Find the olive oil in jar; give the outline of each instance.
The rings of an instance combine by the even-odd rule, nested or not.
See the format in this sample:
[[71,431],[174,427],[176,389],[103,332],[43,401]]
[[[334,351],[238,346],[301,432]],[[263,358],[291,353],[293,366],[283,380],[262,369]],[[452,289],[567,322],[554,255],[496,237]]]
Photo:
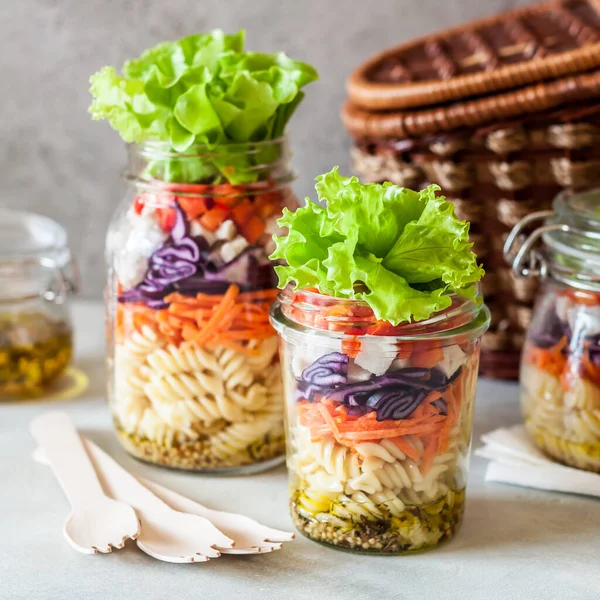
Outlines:
[[43,394],[47,387],[60,376],[70,362],[72,354],[72,332],[68,323],[64,320],[54,318],[42,312],[25,312],[0,314],[0,397],[34,397]]

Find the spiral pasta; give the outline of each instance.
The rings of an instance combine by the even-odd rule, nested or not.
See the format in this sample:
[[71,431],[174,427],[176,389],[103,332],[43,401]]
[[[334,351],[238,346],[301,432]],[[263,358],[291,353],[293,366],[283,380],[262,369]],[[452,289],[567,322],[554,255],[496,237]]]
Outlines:
[[162,346],[162,340],[160,335],[158,332],[148,325],[143,325],[140,330],[134,330],[128,338],[124,341],[122,345],[130,354],[139,356],[140,357],[145,357],[154,350]]
[[567,390],[563,389],[559,378],[529,363],[524,371],[521,399],[525,415],[526,427],[541,448],[555,458],[581,468],[600,471],[600,446],[597,442],[600,438],[600,387],[584,378],[577,378],[570,381]]
[[426,473],[422,471],[417,461],[408,457],[399,447],[389,440],[382,440],[378,443],[370,442],[358,443],[351,449],[338,443],[334,438],[328,437],[312,441],[309,429],[301,425],[296,425],[294,438],[295,452],[289,466],[303,476],[311,490],[326,492],[339,492],[351,497],[356,493],[364,494],[365,501],[380,504],[383,497],[387,502],[396,501],[395,506],[399,508],[405,502],[419,505],[430,501],[447,492],[458,460],[457,428],[453,432],[453,441],[445,453],[436,455]]
[[122,344],[116,344],[114,359],[115,387],[114,414],[123,434],[145,440],[150,444],[174,452],[177,445],[196,444],[211,463],[230,462],[237,456],[248,456],[251,446],[271,437],[283,440],[282,422],[281,380],[277,358],[277,342],[272,339],[249,342],[249,354],[226,347],[202,347],[193,343],[176,346],[151,327],[145,325],[133,332]]
[[214,356],[206,350],[196,345],[177,347],[170,344],[164,348],[160,347],[149,354],[146,358],[148,364],[154,373],[159,374],[175,374],[206,370],[215,372],[219,371],[218,363]]
[[222,458],[226,458],[247,448],[255,442],[259,440],[271,430],[274,424],[267,414],[262,414],[258,413],[243,423],[234,423],[215,435],[212,440],[212,444],[216,455]]

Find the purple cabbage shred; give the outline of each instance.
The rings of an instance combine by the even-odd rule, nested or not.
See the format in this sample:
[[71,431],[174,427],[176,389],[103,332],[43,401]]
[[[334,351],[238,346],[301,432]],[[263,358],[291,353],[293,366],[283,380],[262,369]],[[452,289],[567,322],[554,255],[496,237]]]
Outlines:
[[[443,391],[460,375],[460,369],[449,378],[441,370],[415,367],[408,367],[379,376],[373,375],[369,380],[353,383],[348,381],[348,370],[349,356],[338,352],[332,352],[321,357],[304,370],[297,382],[297,400],[304,399],[313,402],[318,395],[347,406],[350,414],[360,415],[375,411],[377,421],[392,419],[397,420],[408,418],[424,400],[431,391]],[[442,415],[447,413],[447,403],[440,398],[434,403]]]

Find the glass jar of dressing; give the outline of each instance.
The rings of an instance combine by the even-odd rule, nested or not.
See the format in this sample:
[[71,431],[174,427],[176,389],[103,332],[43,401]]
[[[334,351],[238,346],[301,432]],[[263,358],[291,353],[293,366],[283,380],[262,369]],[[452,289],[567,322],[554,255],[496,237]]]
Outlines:
[[0,209],[0,399],[11,399],[42,395],[70,363],[72,355],[72,331],[68,308],[68,298],[78,287],[78,277],[69,251],[66,232],[59,224],[49,218],[31,213]]
[[[556,200],[552,211],[539,212],[529,216],[516,225],[506,242],[505,257],[511,264],[516,277],[542,278],[543,284],[538,296],[522,357],[520,381],[522,409],[527,430],[537,445],[551,457],[565,464],[587,470],[600,472],[600,189],[578,194],[562,194]],[[526,238],[522,232],[536,221],[544,222]]]

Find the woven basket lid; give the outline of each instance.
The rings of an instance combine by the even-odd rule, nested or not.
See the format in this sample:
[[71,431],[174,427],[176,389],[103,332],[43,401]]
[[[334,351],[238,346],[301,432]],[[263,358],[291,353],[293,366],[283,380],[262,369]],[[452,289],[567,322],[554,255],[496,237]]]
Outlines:
[[560,107],[600,97],[600,70],[575,75],[547,83],[540,83],[504,93],[422,110],[389,112],[378,113],[360,108],[348,101],[342,108],[341,115],[343,123],[351,135],[356,138],[372,137],[377,138],[401,138],[414,137],[451,131],[465,127],[472,128],[495,122],[519,118],[525,115],[532,115]]
[[377,55],[362,65],[350,76],[347,86],[351,102],[358,107],[371,110],[387,110],[420,107],[502,91],[583,72],[600,66],[600,0],[566,0],[537,5],[501,14],[491,18],[472,22],[400,45]]

